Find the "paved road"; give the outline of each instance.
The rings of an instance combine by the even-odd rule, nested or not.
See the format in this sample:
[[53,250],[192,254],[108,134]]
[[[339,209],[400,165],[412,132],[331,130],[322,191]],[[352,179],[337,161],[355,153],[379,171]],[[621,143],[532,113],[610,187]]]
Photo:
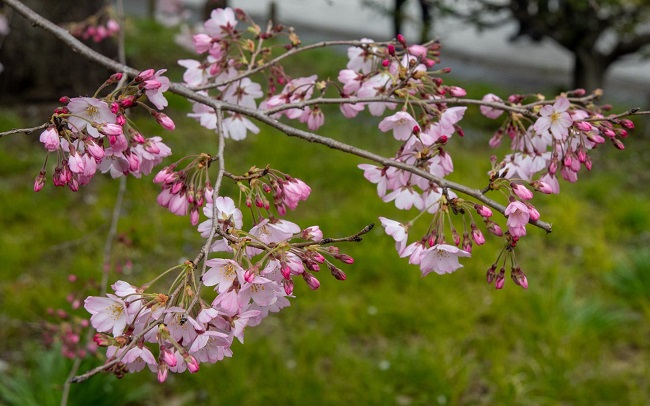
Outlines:
[[[531,43],[525,39],[509,43],[508,38],[517,28],[512,24],[479,33],[472,27],[448,19],[435,22],[435,33],[444,44],[442,65],[452,68],[454,75],[464,79],[488,80],[518,92],[535,91],[545,88],[566,88],[571,80],[572,57],[568,52],[548,41],[540,45]],[[362,7],[361,0],[275,0],[280,23],[296,26],[305,43],[326,39],[358,38],[365,36],[377,40],[383,40],[392,37],[391,19],[375,11]],[[643,106],[650,102],[650,62],[629,58],[614,65],[610,71],[605,88],[606,99]],[[231,6],[240,7],[259,20],[267,17],[271,0],[229,0]],[[132,12],[143,14],[147,0],[133,0],[125,3]],[[417,25],[407,23],[404,34],[409,38],[417,38]],[[204,0],[184,0],[189,8],[199,9],[204,4]],[[418,12],[415,1],[410,1],[409,15],[417,16]],[[387,7],[393,0],[381,0]]]

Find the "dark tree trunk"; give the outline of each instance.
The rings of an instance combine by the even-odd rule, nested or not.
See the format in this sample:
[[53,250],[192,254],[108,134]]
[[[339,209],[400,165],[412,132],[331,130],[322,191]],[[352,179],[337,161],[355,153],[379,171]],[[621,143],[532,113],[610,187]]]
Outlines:
[[589,92],[603,87],[606,72],[610,65],[603,56],[587,50],[576,49],[574,53],[573,84],[573,88],[582,88]]
[[[72,97],[80,95],[91,95],[112,72],[88,61],[73,51],[42,29],[31,25],[20,15],[13,12],[10,25],[10,31],[0,50],[0,61],[4,66],[4,71],[0,75],[0,103],[54,101],[65,95]],[[43,16],[58,24],[83,20],[105,6],[103,1],[91,0],[24,0],[25,4]],[[91,47],[108,56],[114,58],[116,54],[115,42],[110,38],[99,44],[89,43]]]
[[404,17],[403,10],[403,6],[407,0],[396,0],[394,1],[393,24],[394,31],[394,35],[396,38],[398,34],[402,34],[401,29],[402,31],[402,25]]

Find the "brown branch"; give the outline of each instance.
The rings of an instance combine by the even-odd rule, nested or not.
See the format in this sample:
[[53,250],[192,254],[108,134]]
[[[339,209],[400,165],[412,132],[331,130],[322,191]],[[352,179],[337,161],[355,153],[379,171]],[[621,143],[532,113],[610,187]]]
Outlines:
[[31,135],[33,132],[46,129],[50,124],[49,122],[36,127],[27,128],[19,129],[13,129],[8,131],[2,132],[0,132],[0,138],[10,135],[19,133],[23,133],[27,135]]

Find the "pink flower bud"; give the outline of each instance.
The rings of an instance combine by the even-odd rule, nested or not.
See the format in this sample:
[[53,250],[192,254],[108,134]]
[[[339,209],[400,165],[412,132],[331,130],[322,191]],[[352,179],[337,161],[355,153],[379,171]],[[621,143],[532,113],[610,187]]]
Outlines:
[[573,94],[577,97],[581,97],[585,95],[586,94],[586,90],[582,88],[578,88],[573,91]]
[[496,264],[493,264],[488,270],[486,274],[487,283],[490,284],[496,279]]
[[177,364],[177,359],[173,352],[168,349],[167,347],[161,345],[160,350],[160,357],[163,362],[170,367],[175,367]]
[[472,238],[477,245],[483,245],[485,242],[485,238],[481,231],[477,228],[473,228],[472,233]]
[[119,23],[115,20],[113,19],[109,19],[106,24],[106,27],[110,33],[114,33],[119,32],[120,28],[120,27]]
[[338,254],[333,256],[335,257],[335,258],[347,264],[352,264],[354,263],[354,259],[351,257],[345,254]]
[[149,80],[146,80],[143,82],[138,86],[140,89],[151,90],[156,90],[162,87],[162,83],[157,80],[153,79]]
[[247,269],[244,274],[244,280],[248,283],[252,283],[255,278],[255,273],[253,268],[249,269]]
[[575,126],[578,130],[586,132],[590,131],[594,128],[593,127],[589,122],[579,121],[574,123]]
[[194,226],[198,225],[199,221],[199,213],[198,209],[199,208],[193,207],[192,208],[190,211],[190,216],[191,224]]
[[305,281],[310,288],[310,289],[315,290],[319,288],[320,286],[320,282],[308,272],[304,272],[302,275]]
[[499,237],[503,236],[503,232],[499,225],[495,223],[490,221],[490,224],[488,224],[487,228],[490,233]]
[[625,145],[619,140],[615,138],[611,138],[612,142],[616,148],[620,150],[624,150],[625,149]]
[[332,264],[328,263],[328,266],[330,270],[332,275],[335,279],[343,281],[346,280],[347,276],[346,275],[343,271]]
[[390,60],[386,59],[385,58],[382,62],[382,66],[384,67],[388,67],[390,64]]
[[290,280],[291,276],[291,268],[285,263],[281,265],[280,271],[285,280]]
[[633,122],[631,120],[627,119],[624,119],[620,120],[621,127],[622,126],[628,129],[633,129],[635,126]]
[[64,104],[68,104],[70,102],[70,98],[67,96],[62,96],[59,100],[60,103]]
[[106,84],[111,84],[119,82],[122,79],[123,75],[124,74],[117,72],[119,73],[116,73],[112,74],[106,82]]
[[199,364],[197,360],[191,355],[187,353],[184,357],[184,359],[187,365],[188,371],[191,373],[195,373],[199,371]]
[[524,186],[520,184],[511,183],[511,186],[514,193],[520,198],[525,200],[529,200],[533,198],[533,193],[528,189]]
[[140,167],[140,160],[136,154],[130,153],[126,153],[124,154],[128,162],[129,166],[129,171],[133,173],[139,171]]
[[101,347],[106,347],[110,346],[113,342],[112,338],[106,334],[102,333],[96,333],[93,337],[93,339],[94,343]]
[[293,293],[294,285],[293,281],[290,279],[287,279],[283,280],[283,287],[286,294],[286,295],[290,295]]
[[97,126],[98,131],[103,134],[109,136],[118,136],[123,134],[123,130],[122,126],[115,124],[101,124]]
[[505,268],[502,267],[500,270],[499,274],[496,276],[495,283],[495,288],[498,289],[503,289],[505,282]]
[[155,112],[156,111],[152,112],[152,114],[155,118],[158,123],[164,128],[168,130],[173,130],[175,129],[175,125],[173,121],[168,116],[163,113]]
[[155,70],[153,69],[148,69],[139,73],[135,80],[139,82],[151,79],[154,75],[155,74]]
[[457,86],[450,86],[449,89],[450,94],[455,97],[463,97],[467,95],[467,93],[464,89]]
[[45,179],[45,171],[41,171],[37,176],[34,182],[34,192],[36,192],[40,191],[44,187]]
[[553,189],[548,183],[541,181],[534,181],[534,182],[530,184],[538,191],[542,193],[549,194],[553,193]]
[[44,146],[48,151],[52,152],[58,150],[60,145],[60,138],[58,132],[54,126],[49,126],[46,130],[41,133],[39,140]]
[[519,285],[520,286],[525,289],[529,288],[528,287],[528,282],[526,277],[523,271],[518,267],[511,272],[511,277],[515,284]]
[[397,34],[397,40],[401,45],[405,47],[407,46],[406,41],[403,35],[401,34]]
[[119,98],[119,102],[120,106],[124,108],[128,108],[133,106],[135,102],[135,96],[131,95],[130,95]]
[[483,217],[488,218],[492,216],[493,214],[490,208],[487,207],[479,204],[477,204],[474,206],[478,214]]
[[395,46],[392,44],[388,44],[387,48],[389,55],[394,56],[395,56]]
[[158,365],[157,370],[157,380],[161,383],[165,382],[167,378],[168,374],[169,367],[166,365]]

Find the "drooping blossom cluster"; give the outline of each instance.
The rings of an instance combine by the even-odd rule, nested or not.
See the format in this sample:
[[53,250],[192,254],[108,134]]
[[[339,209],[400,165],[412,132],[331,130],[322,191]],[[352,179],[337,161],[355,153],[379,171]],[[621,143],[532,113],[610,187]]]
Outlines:
[[[582,165],[590,169],[592,164],[586,153],[609,138],[618,149],[623,147],[618,137],[625,137],[634,124],[628,119],[613,120],[605,118],[597,107],[573,104],[564,94],[552,103],[540,100],[524,105],[525,96],[510,96],[507,103],[494,94],[486,95],[480,108],[482,114],[493,119],[500,118],[506,107],[525,109],[525,113],[509,111],[504,124],[490,141],[492,147],[498,147],[504,134],[511,137],[514,152],[498,163],[494,160],[489,175],[489,187],[483,193],[499,190],[506,195],[508,204],[503,213],[507,217],[505,235],[499,225],[491,219],[492,212],[485,205],[477,205],[460,198],[450,189],[440,187],[436,179],[443,179],[453,172],[453,162],[445,147],[454,133],[463,136],[463,129],[458,125],[467,107],[450,107],[448,103],[456,101],[445,97],[463,98],[466,94],[462,88],[444,85],[438,74],[447,70],[429,71],[437,62],[439,44],[407,46],[404,38],[398,37],[401,51],[390,44],[383,49],[366,39],[367,46],[350,48],[348,66],[338,76],[343,85],[342,97],[354,97],[362,101],[369,97],[381,97],[379,102],[372,102],[369,110],[372,115],[385,115],[385,109],[397,106],[391,99],[404,99],[401,110],[385,117],[379,123],[379,131],[390,132],[400,144],[393,161],[408,164],[432,175],[426,178],[391,165],[380,167],[369,164],[359,164],[366,179],[377,185],[377,193],[385,202],[394,201],[396,207],[403,210],[418,209],[420,217],[427,213],[432,215],[427,233],[414,243],[408,245],[408,232],[413,222],[403,223],[380,217],[386,232],[395,239],[397,252],[412,264],[420,265],[423,276],[431,272],[447,273],[461,267],[458,258],[471,255],[472,244],[482,245],[486,240],[473,219],[472,211],[481,217],[488,232],[505,239],[505,246],[497,261],[511,264],[511,277],[519,286],[527,287],[527,281],[513,254],[517,241],[527,233],[526,224],[540,220],[540,214],[531,202],[534,194],[529,188],[542,193],[559,193],[559,185],[556,175],[558,168],[564,179],[574,182]],[[496,280],[495,287],[503,288],[505,264],[498,275],[488,277],[488,283]],[[340,105],[344,115],[353,118],[365,103],[357,102],[353,112]],[[462,217],[462,232],[457,231],[450,215]],[[585,91],[570,92],[570,96],[584,97]],[[538,179],[532,179],[540,170],[546,172]]]
[[[120,280],[112,286],[114,291],[104,297],[87,297],[84,308],[91,314],[90,323],[98,332],[95,336],[95,344],[107,347],[107,362],[118,361],[108,369],[118,376],[148,368],[157,375],[159,381],[165,381],[169,372],[198,372],[200,363],[214,363],[232,355],[231,345],[235,339],[243,343],[245,327],[259,325],[266,316],[290,305],[288,298],[294,293],[294,278],[302,279],[310,289],[317,289],[321,282],[314,276],[324,264],[336,279],[345,280],[347,275],[331,261],[336,260],[349,264],[353,262],[352,258],[339,252],[337,247],[324,245],[323,233],[317,225],[303,229],[294,223],[272,217],[257,217],[251,228],[244,229],[243,214],[231,198],[220,196],[213,200],[210,195],[203,211],[207,219],[197,227],[203,237],[208,238],[215,226],[217,236],[210,248],[210,253],[219,253],[219,257],[211,257],[205,261],[206,270],[196,282],[201,269],[190,261],[169,270],[179,272],[175,282],[166,292],[154,291],[149,283],[141,288]],[[213,293],[206,295],[202,294],[201,284],[210,287]],[[259,182],[259,177],[251,177],[249,183]]]
[[[126,117],[127,110],[137,106],[145,108],[164,129],[173,130],[175,126],[172,120],[166,115],[146,105],[143,100],[147,99],[159,109],[163,109],[168,103],[163,94],[169,86],[169,79],[162,75],[164,70],[155,71],[151,69],[142,72],[128,84],[114,90],[105,97],[63,97],[60,101],[65,104],[54,111],[49,125],[41,134],[39,139],[49,154],[34,184],[34,190],[39,191],[44,185],[47,172],[47,164],[51,156],[55,156],[55,167],[51,178],[55,186],[67,186],[75,192],[80,186],[88,184],[97,171],[108,173],[114,178],[130,174],[137,177],[151,173],[152,169],[172,152],[158,135],[146,139]],[[98,91],[119,82],[123,75],[118,73],[111,76]]]

